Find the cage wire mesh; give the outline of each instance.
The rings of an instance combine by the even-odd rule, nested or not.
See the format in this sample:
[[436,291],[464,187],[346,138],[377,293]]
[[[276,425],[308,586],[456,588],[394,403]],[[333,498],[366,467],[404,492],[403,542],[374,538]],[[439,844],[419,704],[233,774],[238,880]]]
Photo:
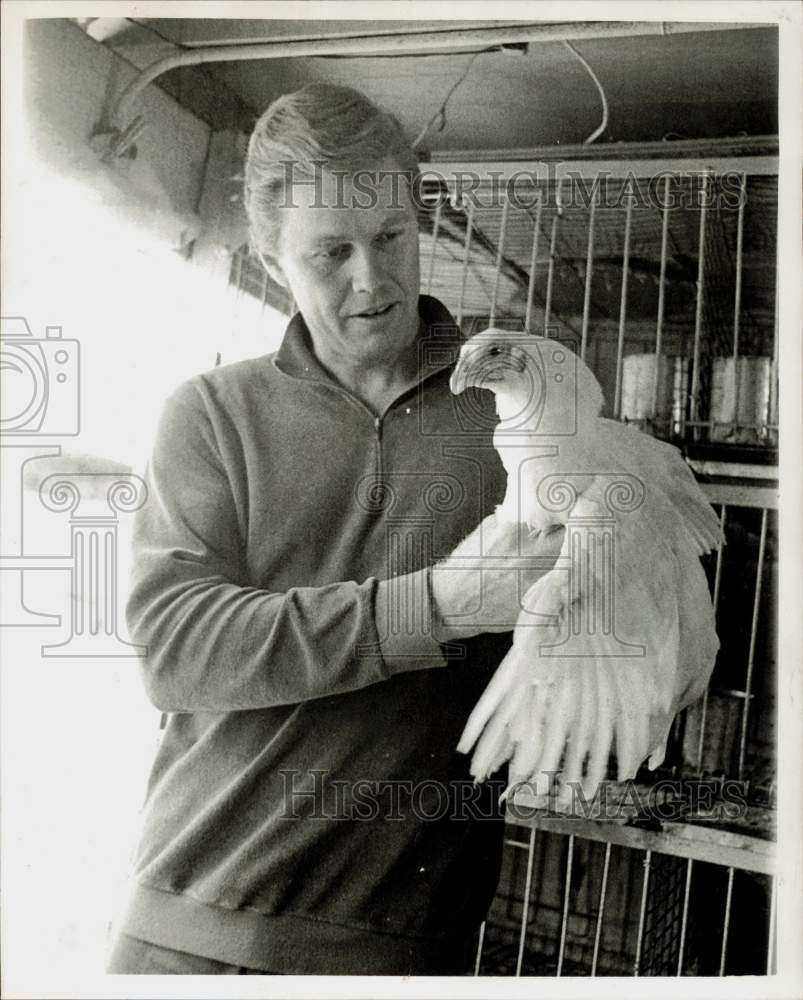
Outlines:
[[[774,970],[775,920],[774,856],[777,509],[773,480],[777,458],[777,368],[776,277],[777,165],[768,158],[753,158],[749,170],[733,159],[717,160],[714,142],[704,169],[688,170],[681,159],[667,165],[665,144],[661,144],[662,171],[649,159],[621,163],[612,176],[598,176],[581,160],[562,179],[519,170],[514,189],[508,184],[513,166],[489,181],[487,165],[474,164],[471,198],[446,168],[424,179],[419,211],[422,289],[448,306],[466,336],[490,325],[567,339],[594,371],[606,397],[605,413],[677,444],[698,473],[719,516],[725,547],[703,560],[715,604],[721,646],[707,696],[676,719],[662,768],[636,776],[642,790],[666,777],[737,782],[747,808],[729,818],[698,811],[694,819],[641,826],[638,815],[623,822],[531,820],[510,819],[498,892],[477,941],[475,975],[682,975],[762,974]],[[288,312],[293,304],[268,280],[260,263],[243,247],[232,259],[230,285]],[[739,472],[738,482],[707,473]]]
[[712,481],[704,486],[720,516],[725,547],[704,561],[715,604],[721,647],[707,697],[678,716],[662,768],[636,776],[642,790],[667,777],[737,782],[746,808],[732,815],[698,813],[675,827],[696,825],[692,844],[667,837],[660,821],[649,830],[624,837],[622,825],[588,820],[556,831],[547,819],[532,818],[527,829],[509,824],[500,886],[477,945],[476,975],[713,975],[766,972],[772,968],[774,892],[770,841],[774,835],[775,698],[776,500],[771,481],[777,456],[777,330],[775,320],[777,184],[774,174],[736,172],[712,158],[703,172],[685,172],[681,161],[656,181],[649,163],[629,163],[618,177],[599,179],[578,169],[570,180],[518,181],[499,198],[498,179],[482,185],[483,164],[475,164],[480,181],[467,198],[457,182],[440,179],[424,189],[431,203],[420,212],[423,290],[445,301],[467,336],[490,325],[568,339],[595,372],[606,396],[606,413],[679,445],[688,458],[718,459],[721,472],[737,462],[753,464],[754,484]]
[[607,402],[607,415],[629,420],[663,437],[707,444],[739,444],[764,449],[777,445],[777,416],[771,387],[774,382],[776,177],[765,175],[717,175],[715,160],[709,173],[684,175],[682,167],[657,181],[649,175],[649,163],[633,164],[625,176],[601,179],[582,175],[582,162],[569,178],[539,182],[518,176],[506,190],[497,178],[482,183],[482,164],[477,165],[479,180],[468,189],[460,181],[432,180],[423,189],[431,204],[420,212],[424,289],[449,304],[466,335],[490,325],[573,339],[601,383]]

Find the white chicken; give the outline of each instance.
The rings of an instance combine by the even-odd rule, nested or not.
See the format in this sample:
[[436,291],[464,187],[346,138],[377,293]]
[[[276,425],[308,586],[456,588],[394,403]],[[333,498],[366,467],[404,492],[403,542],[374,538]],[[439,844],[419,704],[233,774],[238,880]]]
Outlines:
[[677,712],[701,696],[711,675],[719,645],[708,584],[699,557],[720,545],[720,522],[677,448],[625,425],[599,416],[604,400],[599,384],[587,366],[560,341],[491,328],[471,338],[463,347],[449,385],[456,395],[473,385],[495,393],[498,418],[493,440],[508,475],[506,495],[495,516],[524,525],[532,533],[566,525],[563,547],[555,568],[541,577],[524,595],[512,645],[467,722],[457,750],[473,753],[470,771],[479,782],[510,760],[508,790],[525,781],[537,798],[557,789],[551,783],[562,762],[559,801],[573,785],[591,800],[606,773],[614,744],[620,782],[633,777],[648,755],[652,769],[663,761],[669,729]]

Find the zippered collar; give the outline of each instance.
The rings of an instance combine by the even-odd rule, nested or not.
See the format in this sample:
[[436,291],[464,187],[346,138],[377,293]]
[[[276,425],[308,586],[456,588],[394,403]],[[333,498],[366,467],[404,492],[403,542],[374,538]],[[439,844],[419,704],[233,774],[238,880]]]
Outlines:
[[[446,307],[434,297],[421,294],[419,298],[418,308],[420,320],[418,341],[419,349],[419,384],[431,375],[454,367],[462,340],[459,328]],[[301,314],[297,312],[288,323],[282,342],[274,357],[274,364],[286,375],[296,378],[324,382],[339,387],[319,361],[314,352],[310,333]]]

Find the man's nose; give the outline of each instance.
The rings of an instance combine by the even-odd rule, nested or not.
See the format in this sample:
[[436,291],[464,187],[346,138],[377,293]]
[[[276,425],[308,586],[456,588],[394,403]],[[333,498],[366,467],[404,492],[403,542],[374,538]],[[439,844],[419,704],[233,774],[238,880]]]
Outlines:
[[368,292],[373,294],[383,282],[385,276],[380,251],[372,247],[357,247],[351,257],[351,278],[354,290],[358,292]]

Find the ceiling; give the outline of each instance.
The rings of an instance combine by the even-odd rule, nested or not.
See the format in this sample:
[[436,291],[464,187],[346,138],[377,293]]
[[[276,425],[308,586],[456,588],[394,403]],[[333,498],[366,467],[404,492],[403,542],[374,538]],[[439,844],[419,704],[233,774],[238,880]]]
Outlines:
[[[465,75],[450,97],[442,129],[429,132],[425,146],[433,151],[503,149],[581,143],[601,122],[601,101],[596,87],[581,61],[558,40],[521,47],[478,52],[349,57],[313,57],[217,63],[169,73],[158,82],[208,121],[235,108],[241,119],[253,118],[280,94],[317,80],[353,85],[397,115],[412,138],[438,111],[449,90]],[[598,143],[773,134],[777,133],[778,45],[775,27],[757,27],[635,37],[582,39],[572,43],[598,76],[609,102],[609,124]],[[380,23],[374,21],[159,19],[84,19],[84,28],[140,67],[184,47],[377,32]],[[444,26],[444,22],[382,21],[382,30],[424,30]],[[509,24],[515,22],[448,21],[448,27]]]

